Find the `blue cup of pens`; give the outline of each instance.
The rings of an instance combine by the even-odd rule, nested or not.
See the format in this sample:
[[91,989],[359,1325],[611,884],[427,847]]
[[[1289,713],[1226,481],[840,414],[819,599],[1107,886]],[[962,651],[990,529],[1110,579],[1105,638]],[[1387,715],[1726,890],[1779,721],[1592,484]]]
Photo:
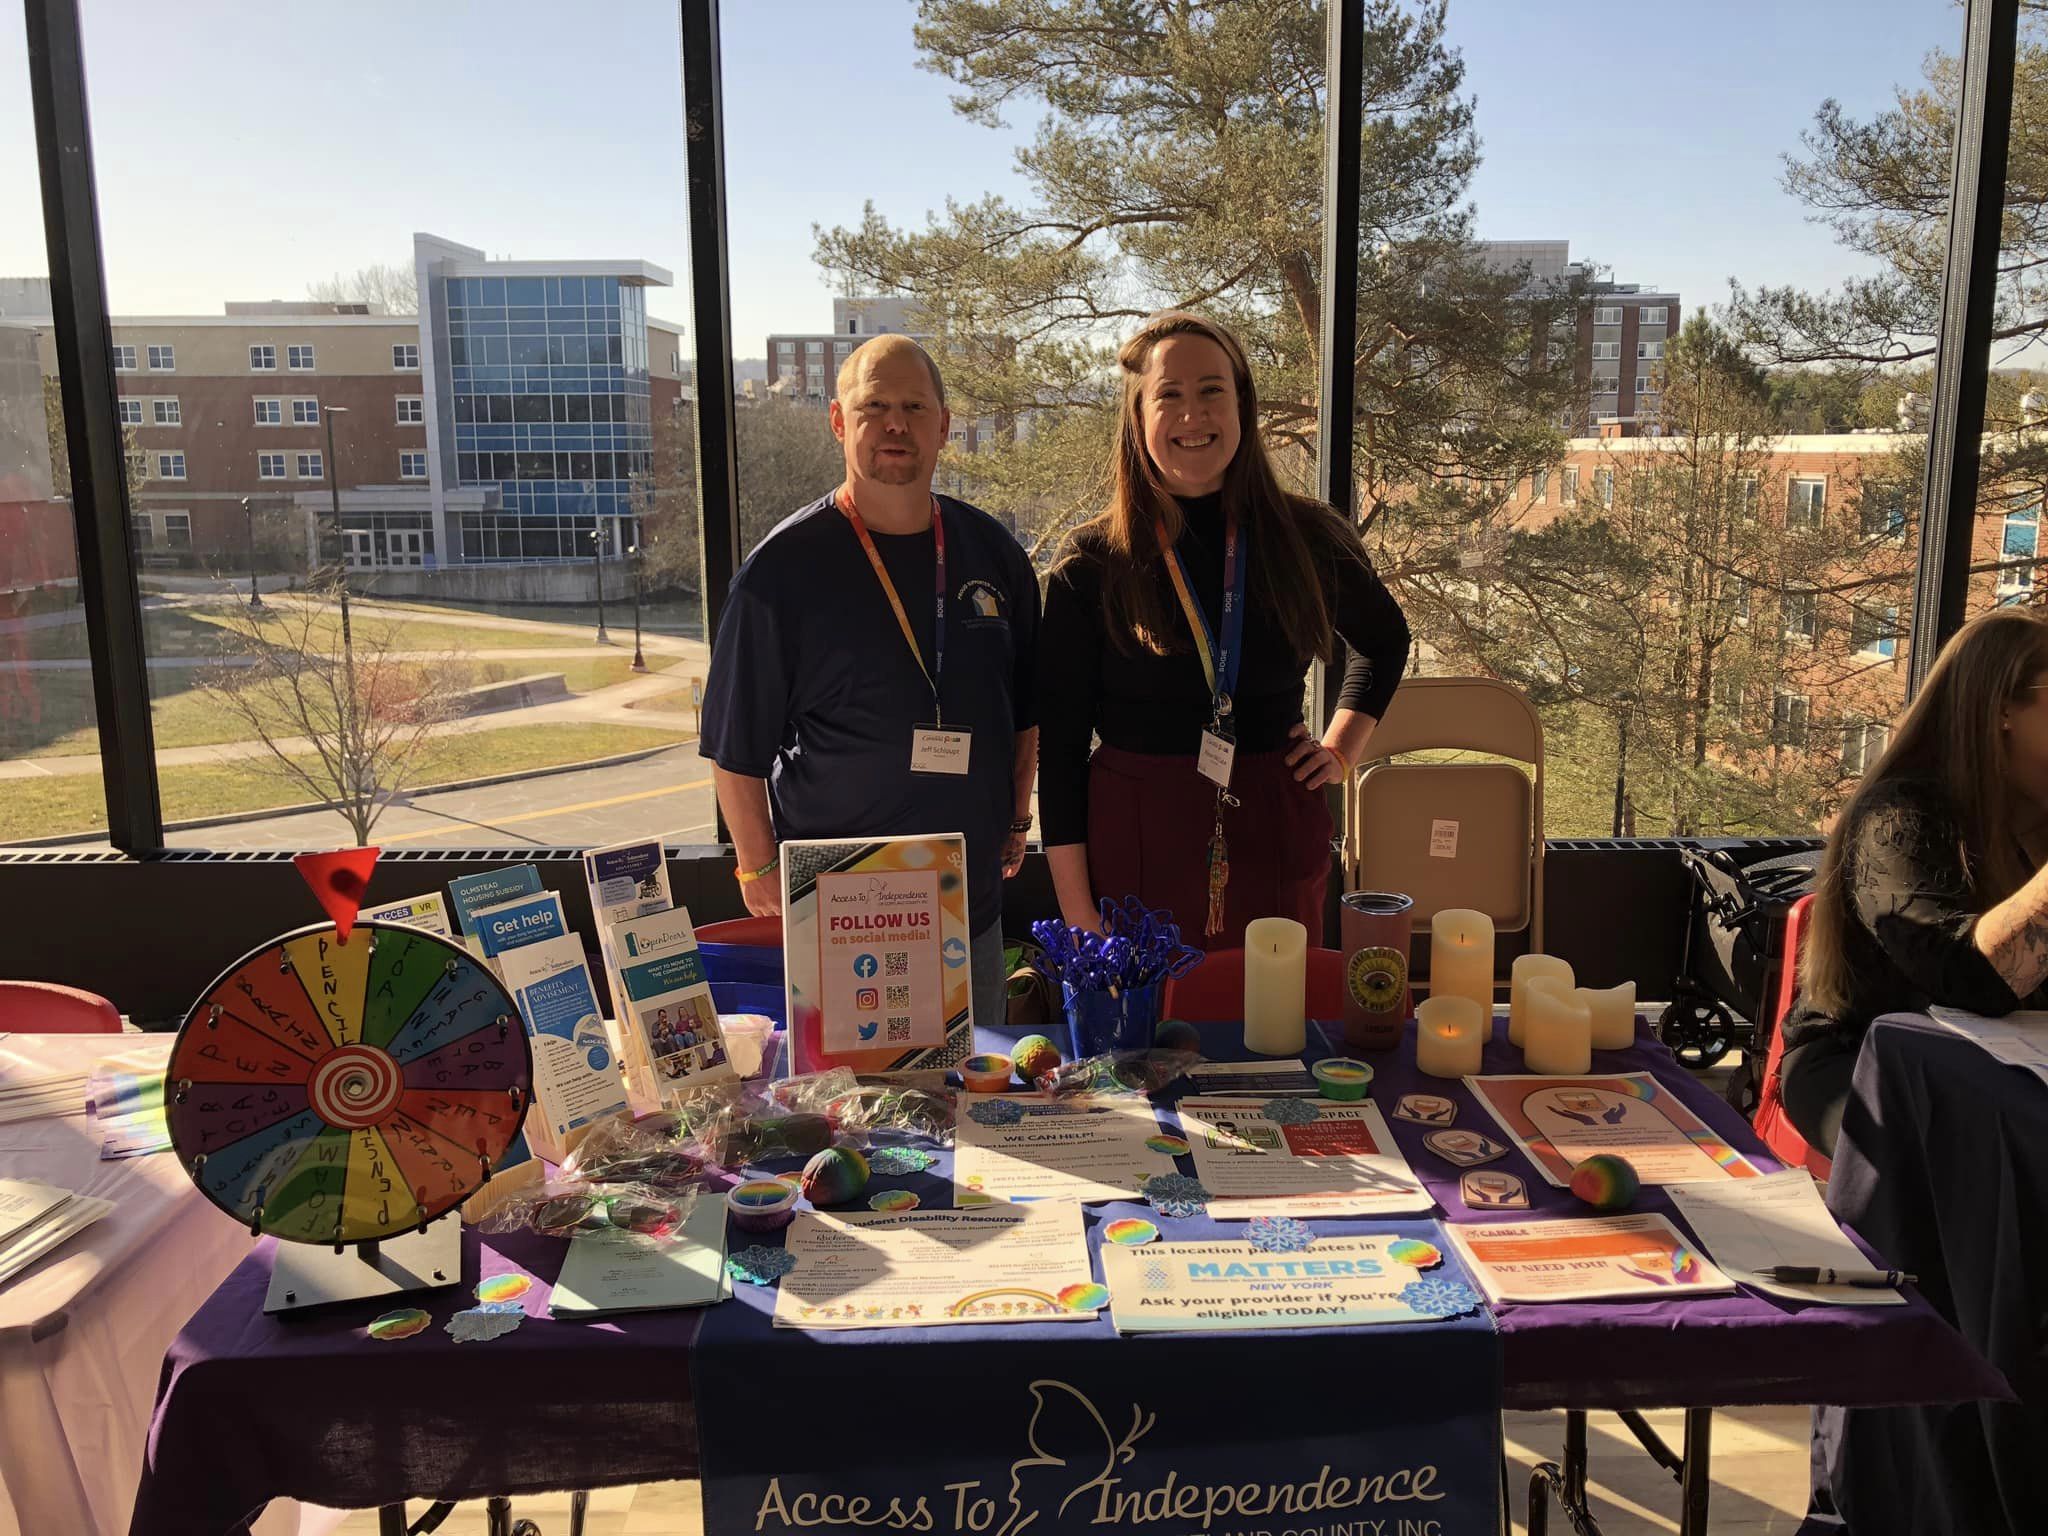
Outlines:
[[1159,1017],[1163,985],[1157,982],[1112,993],[1106,990],[1077,990],[1064,983],[1062,989],[1072,1061],[1110,1053],[1149,1049]]
[[1165,983],[1202,962],[1202,951],[1183,943],[1169,912],[1151,912],[1133,897],[1120,903],[1103,899],[1099,933],[1049,920],[1034,923],[1031,933],[1042,949],[1033,962],[1042,973],[1060,985],[1068,1026],[1071,1059],[1080,1060],[1113,1052],[1149,1049],[1159,1019]]

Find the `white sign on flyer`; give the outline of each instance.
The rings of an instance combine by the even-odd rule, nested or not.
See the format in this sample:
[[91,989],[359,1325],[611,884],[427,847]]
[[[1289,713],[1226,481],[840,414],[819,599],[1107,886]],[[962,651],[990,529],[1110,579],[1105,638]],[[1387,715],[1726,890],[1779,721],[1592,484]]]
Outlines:
[[945,1035],[942,1009],[940,873],[935,869],[821,874],[817,880],[819,965],[823,1002],[823,1043],[827,1052],[940,1044]]
[[1460,829],[1460,824],[1458,820],[1436,819],[1431,824],[1429,856],[1433,858],[1453,859],[1457,857]]

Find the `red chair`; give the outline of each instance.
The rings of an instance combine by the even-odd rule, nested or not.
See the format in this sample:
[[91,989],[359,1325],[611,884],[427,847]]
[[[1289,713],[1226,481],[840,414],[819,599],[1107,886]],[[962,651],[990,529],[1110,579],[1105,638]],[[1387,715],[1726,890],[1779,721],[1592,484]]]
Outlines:
[[[1183,976],[1169,980],[1162,1002],[1162,1018],[1179,1018],[1194,1023],[1238,1021],[1244,1016],[1244,950],[1210,951],[1201,964]],[[1315,1020],[1338,1020],[1342,1015],[1344,961],[1342,951],[1312,947],[1307,950],[1305,1014]]]
[[744,918],[721,921],[699,926],[694,930],[698,942],[750,947],[780,947],[783,941],[783,925],[780,916],[751,916]]
[[1831,1175],[1831,1159],[1809,1146],[1784,1112],[1778,1076],[1785,1051],[1783,1025],[1796,994],[1799,948],[1814,898],[1810,895],[1800,898],[1788,912],[1784,938],[1784,955],[1777,994],[1773,1004],[1772,1030],[1753,1128],[1772,1154],[1789,1167],[1804,1166],[1823,1182]]
[[0,980],[0,1032],[71,1034],[120,1033],[123,1027],[118,1009],[108,1000],[97,994],[53,983]]

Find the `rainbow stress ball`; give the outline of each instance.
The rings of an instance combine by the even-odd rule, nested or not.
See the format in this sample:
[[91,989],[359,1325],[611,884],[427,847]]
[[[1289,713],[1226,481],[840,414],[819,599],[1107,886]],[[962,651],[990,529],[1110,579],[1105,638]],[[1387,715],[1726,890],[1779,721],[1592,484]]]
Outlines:
[[1593,1208],[1602,1212],[1621,1210],[1630,1205],[1640,1191],[1640,1178],[1633,1165],[1624,1158],[1613,1154],[1595,1154],[1577,1165],[1572,1174],[1569,1187],[1575,1196]]
[[803,1196],[819,1207],[845,1204],[860,1195],[868,1183],[869,1169],[865,1156],[853,1148],[833,1147],[815,1154],[805,1165],[800,1185]]
[[1018,1075],[1025,1083],[1031,1083],[1063,1064],[1061,1054],[1053,1042],[1043,1034],[1032,1034],[1019,1039],[1012,1051],[1012,1058]]

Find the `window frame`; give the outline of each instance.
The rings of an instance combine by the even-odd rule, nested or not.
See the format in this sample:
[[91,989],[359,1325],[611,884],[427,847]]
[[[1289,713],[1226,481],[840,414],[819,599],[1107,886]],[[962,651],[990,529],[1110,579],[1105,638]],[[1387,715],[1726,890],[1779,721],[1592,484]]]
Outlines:
[[[259,481],[269,482],[286,480],[289,462],[286,450],[258,450],[257,455],[257,477]],[[276,473],[269,472],[269,463],[273,459],[276,464]]]
[[[167,482],[183,481],[189,479],[189,462],[185,450],[153,450],[155,472],[150,478]],[[176,472],[172,473],[168,467],[175,461]]]
[[[317,345],[313,343],[288,343],[286,349],[286,371],[290,373],[310,373],[317,372]],[[306,354],[306,361],[302,364],[293,360],[295,355],[302,351]]]
[[[161,521],[163,536],[163,546],[166,551],[189,550],[193,548],[190,510],[180,509],[167,509],[153,515]],[[182,520],[183,543],[178,542],[174,536],[173,519]]]
[[[278,369],[276,347],[274,343],[257,343],[248,345],[249,360],[249,372],[254,373],[274,373]],[[267,360],[259,360],[259,354],[264,354]]]
[[[421,367],[418,343],[392,343],[392,372],[419,372]],[[408,362],[402,359],[407,355],[411,358]]]
[[129,396],[120,396],[117,401],[117,419],[122,426],[144,426],[147,413],[143,410],[143,397]]
[[[399,479],[403,482],[427,480],[428,476],[428,455],[425,449],[402,449],[399,453]],[[419,467],[417,473],[409,473],[406,467],[408,460],[417,459]]]
[[[252,397],[252,426],[259,428],[279,427],[283,425],[283,397],[259,397]],[[266,416],[265,407],[274,413]]]
[[[134,346],[112,343],[103,285],[75,282],[56,293],[55,347],[71,441],[100,445],[77,465],[72,515],[80,550],[80,598],[89,619],[114,643],[95,648],[106,675],[96,676],[110,841],[125,851],[151,853],[163,847],[139,615],[119,610],[132,606],[134,566],[119,532],[129,498],[120,469],[113,373],[134,371]],[[1950,191],[1956,210],[1949,234],[1946,285],[1950,300],[1941,316],[1935,409],[1919,564],[1919,600],[1941,623],[1914,623],[1914,674],[1962,616],[1963,601],[1943,581],[1946,568],[1967,564],[1969,526],[1976,513],[1977,457],[1955,446],[1975,443],[1982,427],[1982,379],[1953,390],[1958,349],[1979,357],[1996,293],[1995,263],[1970,259],[1973,249],[1996,243],[2010,132],[2008,100],[1958,122]],[[736,347],[728,319],[704,321],[731,301],[724,203],[693,190],[722,184],[705,172],[725,164],[726,122],[714,109],[705,132],[684,146],[692,190],[688,206],[693,332],[698,358],[696,453],[707,490],[699,505],[708,625],[722,603],[736,552],[735,475],[730,379]],[[64,63],[82,56],[76,14],[55,6],[46,22],[60,46],[30,51],[28,65],[39,100],[56,104],[35,114],[45,222],[53,257],[71,271],[104,271],[101,235],[90,203],[92,140],[70,147],[83,173],[58,176],[57,123],[87,121],[83,72]],[[681,70],[693,101],[716,102],[717,18],[712,8],[684,7]],[[1993,53],[2015,48],[2010,7],[1999,7],[1996,20],[1967,34],[1962,60],[1966,78],[1981,78]],[[1336,126],[1361,114],[1351,83],[1363,78],[1362,60],[1338,55],[1330,60]],[[1356,257],[1341,244],[1324,286],[1326,297],[1354,291]],[[1346,133],[1325,134],[1341,155]],[[300,371],[317,372],[317,352]]]
[[146,373],[168,373],[177,372],[175,343],[147,343],[145,349]]
[[[1793,531],[1811,532],[1821,530],[1825,525],[1830,475],[1825,474],[1788,473],[1786,477],[1786,529]],[[1791,513],[1795,505],[1809,506],[1811,521],[1793,522]],[[1800,487],[1818,487],[1818,498],[1799,498]]]
[[[294,451],[292,479],[315,481],[325,481],[324,451],[317,449],[299,449]],[[310,460],[312,467],[307,468]]]
[[[420,395],[402,395],[394,397],[394,424],[400,426],[425,425],[424,397]],[[409,406],[413,414],[406,414]]]
[[[150,426],[157,428],[179,428],[183,426],[181,402],[178,396],[150,396]],[[167,407],[169,419],[165,419]]]
[[[318,427],[321,423],[319,397],[289,397],[291,409],[291,425],[295,427]],[[310,407],[310,413],[303,411],[303,407]]]

